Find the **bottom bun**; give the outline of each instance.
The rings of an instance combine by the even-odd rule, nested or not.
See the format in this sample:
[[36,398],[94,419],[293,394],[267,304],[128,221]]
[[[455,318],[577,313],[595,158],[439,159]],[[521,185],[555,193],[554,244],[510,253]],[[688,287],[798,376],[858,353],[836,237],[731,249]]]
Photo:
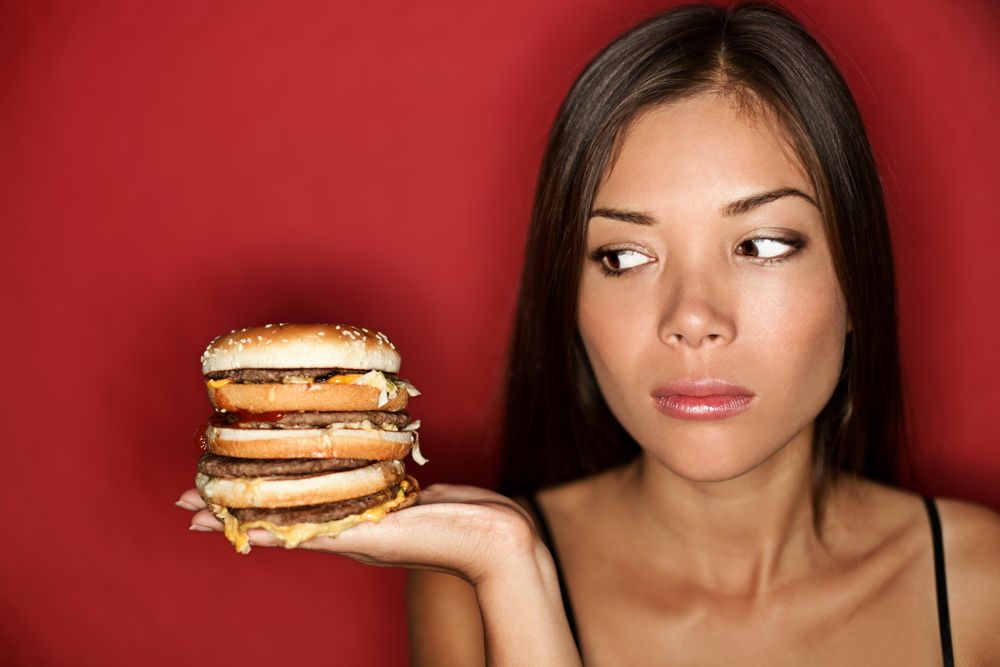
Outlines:
[[247,532],[252,529],[263,529],[268,531],[280,541],[284,547],[290,549],[316,537],[325,536],[334,537],[359,523],[367,521],[379,522],[390,512],[409,507],[416,502],[419,489],[418,483],[413,477],[407,476],[399,485],[390,499],[368,508],[362,512],[339,519],[320,523],[297,523],[286,525],[280,525],[268,520],[240,521],[224,506],[209,503],[209,508],[224,524],[225,537],[234,545],[237,552],[243,554],[249,553],[251,549]]
[[404,464],[399,461],[382,461],[352,470],[282,477],[242,477],[238,478],[212,477],[199,472],[195,475],[195,483],[199,492],[208,504],[237,508],[275,508],[305,506],[339,501],[368,495],[384,489],[396,487],[404,477]]

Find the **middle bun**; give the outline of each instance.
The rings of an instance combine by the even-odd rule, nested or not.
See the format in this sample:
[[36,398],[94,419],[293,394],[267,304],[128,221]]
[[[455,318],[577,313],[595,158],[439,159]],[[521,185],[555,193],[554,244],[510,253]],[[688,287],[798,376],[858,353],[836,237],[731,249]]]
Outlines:
[[256,459],[336,458],[353,459],[362,459],[375,461],[401,459],[409,453],[415,437],[412,432],[401,432],[347,428],[341,429],[246,429],[210,426],[205,430],[205,443],[208,451],[217,455],[241,458]]

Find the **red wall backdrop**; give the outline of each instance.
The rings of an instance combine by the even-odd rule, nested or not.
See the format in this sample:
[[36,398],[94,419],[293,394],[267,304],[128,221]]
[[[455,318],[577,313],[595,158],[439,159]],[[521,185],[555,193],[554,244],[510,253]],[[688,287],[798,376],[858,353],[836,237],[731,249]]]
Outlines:
[[[221,537],[187,532],[188,514],[171,504],[191,483],[198,451],[193,434],[208,414],[197,358],[212,336],[238,326],[276,321],[329,320],[364,324],[388,332],[404,352],[403,372],[426,392],[414,405],[431,461],[420,478],[489,484],[494,473],[498,389],[533,185],[548,126],[574,75],[602,44],[662,3],[603,0],[479,4],[439,0],[431,2],[0,2],[0,194],[5,416],[0,564],[0,663],[17,665],[272,664],[291,657],[345,665],[399,665],[407,657],[400,572],[368,568],[322,554],[262,550],[238,558]],[[867,119],[889,198],[900,279],[903,345],[915,443],[915,488],[1000,506],[1000,367],[996,192],[999,11],[985,0],[812,1],[791,3],[840,61]]]

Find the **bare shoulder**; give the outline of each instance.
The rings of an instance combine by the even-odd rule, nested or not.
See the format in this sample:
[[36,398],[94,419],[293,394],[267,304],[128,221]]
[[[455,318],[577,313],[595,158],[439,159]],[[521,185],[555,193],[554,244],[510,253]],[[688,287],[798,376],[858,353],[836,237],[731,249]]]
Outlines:
[[941,499],[937,501],[942,527],[952,630],[955,637],[956,664],[996,664],[1000,659],[1000,514],[982,506],[962,501]]
[[412,570],[408,573],[407,608],[411,650],[411,664],[418,667],[426,665],[447,666],[481,665],[485,663],[482,620],[474,589],[468,582],[450,574],[420,570]]
[[[533,495],[534,504],[526,497],[516,497],[512,499],[529,514],[540,534],[544,524],[549,533],[548,539],[555,539],[562,551],[565,543],[559,537],[579,529],[575,525],[577,518],[587,513],[581,511],[581,506],[585,505],[593,483],[591,477],[541,489]],[[536,506],[545,516],[537,516]]]
[[622,478],[627,475],[625,466],[619,466],[594,475],[578,479],[542,490],[536,496],[547,516],[555,517],[555,522],[563,524],[591,524],[597,517],[596,513],[603,507],[607,505],[609,497],[613,497],[616,489],[621,483]]
[[990,569],[995,576],[1000,570],[1000,541],[1000,514],[984,506],[965,501],[949,499],[937,499],[937,504],[941,517],[948,558],[955,563],[958,558],[965,565],[976,570],[984,568]]
[[[984,506],[958,500],[938,499],[936,503],[942,527],[950,621],[956,664],[981,665],[1000,665],[1000,515]],[[850,547],[863,553],[883,553],[891,560],[917,568],[916,579],[932,586],[926,568],[933,567],[930,526],[922,497],[911,492],[865,480],[843,484],[837,498],[845,526],[854,529],[841,531]]]
[[1000,566],[1000,514],[984,506],[966,501],[942,498],[936,501],[942,521],[946,543],[949,550],[949,556],[953,552],[958,556],[970,558],[969,566],[978,563],[995,567]]

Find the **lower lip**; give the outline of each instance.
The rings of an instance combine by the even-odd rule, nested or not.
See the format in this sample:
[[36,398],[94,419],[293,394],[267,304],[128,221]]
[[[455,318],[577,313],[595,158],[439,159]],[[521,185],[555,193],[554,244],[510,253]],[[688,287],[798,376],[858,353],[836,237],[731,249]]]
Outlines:
[[663,397],[656,397],[654,400],[659,410],[668,416],[680,419],[697,420],[708,420],[729,418],[740,414],[746,411],[753,400],[753,396],[747,395],[723,395],[701,396],[672,395]]

